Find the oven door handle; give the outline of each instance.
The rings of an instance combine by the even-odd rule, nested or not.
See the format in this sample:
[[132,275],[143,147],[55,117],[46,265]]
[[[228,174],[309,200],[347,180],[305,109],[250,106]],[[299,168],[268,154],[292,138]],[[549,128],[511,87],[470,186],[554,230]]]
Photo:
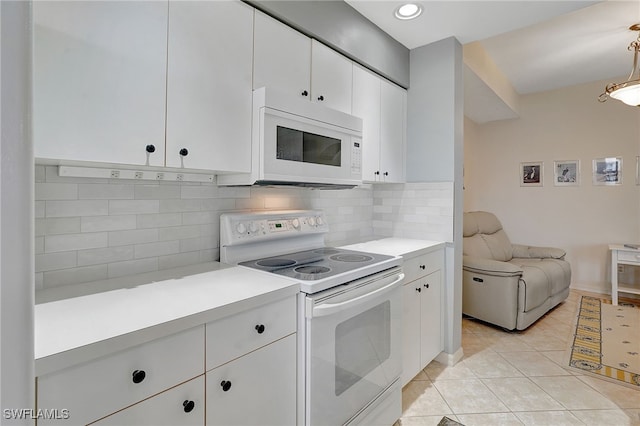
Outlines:
[[327,316],[350,308],[361,303],[363,303],[380,295],[390,291],[401,284],[404,278],[404,273],[400,273],[393,282],[371,292],[343,302],[333,304],[327,303],[313,308],[312,316],[315,317]]

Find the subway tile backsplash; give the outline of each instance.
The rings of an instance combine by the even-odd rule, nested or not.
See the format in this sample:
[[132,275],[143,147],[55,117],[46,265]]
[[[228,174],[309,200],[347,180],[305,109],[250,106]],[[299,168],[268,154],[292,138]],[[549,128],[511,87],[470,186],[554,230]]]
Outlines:
[[206,183],[158,182],[59,177],[56,166],[35,165],[35,253],[36,289],[89,282],[219,259],[219,217],[222,212],[247,210],[320,209],[325,212],[330,230],[325,239],[327,245],[337,246],[380,237],[393,236],[450,241],[453,206],[452,184],[446,183],[424,184],[365,185],[351,190],[317,190],[297,188],[223,187]]

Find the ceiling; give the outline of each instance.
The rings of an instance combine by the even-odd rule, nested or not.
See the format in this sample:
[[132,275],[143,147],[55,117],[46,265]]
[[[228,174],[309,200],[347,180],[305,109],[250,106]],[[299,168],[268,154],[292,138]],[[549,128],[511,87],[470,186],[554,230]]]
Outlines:
[[[409,49],[419,47],[452,36],[456,37],[463,45],[478,41],[497,67],[520,95],[556,89],[577,84],[601,80],[621,81],[625,79],[631,70],[633,55],[626,48],[639,34],[628,29],[631,24],[640,23],[640,0],[581,1],[577,0],[533,0],[413,1],[423,6],[424,12],[414,21],[400,21],[393,16],[395,9],[403,1],[346,0],[351,6]],[[469,87],[483,82],[479,77],[466,75],[470,69],[465,69],[465,114],[468,106],[475,103],[469,96],[484,97],[486,102],[492,95],[487,87]],[[504,105],[494,105],[495,117],[478,118],[479,123],[517,116]],[[479,107],[489,111],[485,101]]]

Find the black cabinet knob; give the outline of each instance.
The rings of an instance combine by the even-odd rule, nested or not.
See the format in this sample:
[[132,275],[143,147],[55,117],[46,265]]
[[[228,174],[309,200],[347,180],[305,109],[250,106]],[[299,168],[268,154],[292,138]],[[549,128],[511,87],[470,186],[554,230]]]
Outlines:
[[183,403],[184,412],[188,413],[192,411],[195,407],[195,402],[190,400],[185,400]]
[[420,293],[421,292],[421,288],[417,287],[419,288],[416,288],[416,291]]
[[379,173],[381,172],[377,171],[373,173],[377,176],[381,174]]
[[180,148],[179,154],[182,156],[187,156],[188,154],[188,150],[186,148],[182,148],[181,150]]
[[132,373],[132,377],[133,383],[137,383],[136,384],[140,383],[145,379],[146,375],[145,371],[143,370],[136,370]]
[[426,268],[426,265],[420,265],[419,268],[423,270],[427,269]]
[[231,382],[229,381],[222,381],[221,384],[222,389],[226,392],[230,390],[231,386]]
[[325,96],[321,95],[317,98],[318,100],[319,101],[324,101],[324,97]]
[[428,289],[429,288],[429,284],[427,283],[428,284],[424,284],[423,286]]
[[388,176],[390,174],[388,172],[384,172],[384,176]]
[[258,334],[262,334],[265,330],[265,326],[262,324],[260,324],[255,326],[255,330],[256,330]]
[[146,152],[151,153],[155,152],[155,148],[156,149],[154,145],[150,144],[148,145],[146,145]]
[[305,91],[302,91],[301,95],[305,97],[309,95],[307,94],[309,94],[307,90],[303,90]]

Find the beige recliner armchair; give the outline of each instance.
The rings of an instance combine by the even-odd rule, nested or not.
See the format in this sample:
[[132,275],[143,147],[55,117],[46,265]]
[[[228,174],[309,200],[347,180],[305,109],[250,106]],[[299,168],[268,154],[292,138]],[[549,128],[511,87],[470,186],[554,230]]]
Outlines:
[[522,330],[528,327],[549,310],[561,302],[568,296],[571,277],[570,264],[564,260],[565,251],[557,248],[528,246],[511,243],[500,222],[492,213],[478,211],[464,213],[463,224],[463,313],[467,315],[499,326],[509,330],[517,329]]

